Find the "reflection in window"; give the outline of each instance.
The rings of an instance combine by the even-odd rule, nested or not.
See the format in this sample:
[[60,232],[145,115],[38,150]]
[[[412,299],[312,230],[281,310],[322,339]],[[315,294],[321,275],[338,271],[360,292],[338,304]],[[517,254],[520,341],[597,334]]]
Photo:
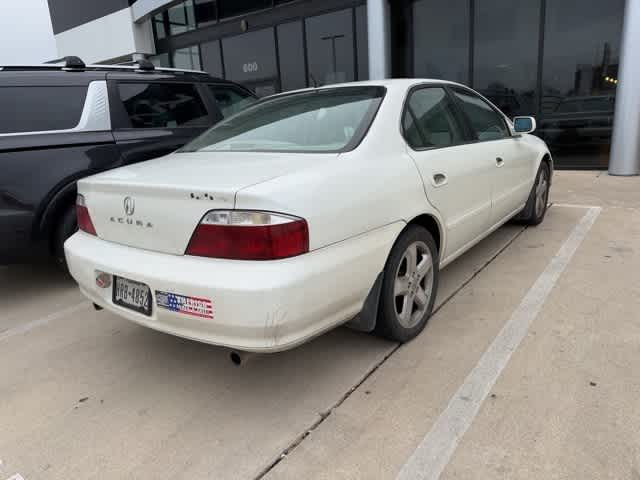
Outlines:
[[351,81],[355,79],[353,27],[353,18],[351,9],[349,9],[312,17],[306,19],[307,52],[309,77],[308,82],[310,86],[317,86]]
[[533,115],[537,110],[537,99],[536,90],[537,80],[538,44],[540,1],[536,0],[475,0],[474,55],[474,88],[488,98],[509,117],[520,115]]
[[193,46],[175,50],[173,54],[173,60],[174,68],[194,70],[200,70],[201,68],[199,45]]
[[148,59],[157,67],[170,67],[169,53],[163,53],[154,56],[150,56]]
[[624,6],[624,0],[610,0],[605,4],[600,1],[591,0],[585,1],[547,0],[545,24],[542,95],[541,112],[542,116],[537,133],[546,140],[554,154],[561,157],[561,161],[567,165],[589,162],[594,166],[607,166],[613,118]]
[[163,39],[168,35],[165,28],[164,17],[164,13],[158,13],[153,17],[153,21],[155,36],[156,39]]
[[201,98],[193,84],[172,84],[124,83],[118,85],[120,96],[128,115],[131,128],[170,128],[174,127],[206,125],[208,121],[207,113]]
[[418,77],[444,79],[469,84],[469,0],[418,0],[413,5],[413,29],[414,35],[413,62],[414,76]]
[[235,88],[212,85],[208,85],[211,91],[223,117],[227,117],[236,113],[257,100],[244,91]]
[[426,88],[415,91],[410,97],[403,121],[405,136],[409,144],[415,148],[425,148],[449,146],[460,142],[462,138],[457,127],[452,106],[444,90],[440,88]]
[[181,151],[289,151],[312,152],[336,152],[351,148],[358,144],[366,133],[373,119],[384,94],[384,89],[380,87],[346,87],[337,89],[325,89],[275,97],[258,103],[219,123],[204,134],[185,146]]
[[478,140],[484,141],[501,139],[509,136],[509,132],[502,116],[494,110],[491,106],[478,96],[467,90],[463,90],[455,87],[453,91],[461,108],[469,120]]
[[188,0],[172,7],[168,11],[168,15],[170,34],[175,35],[196,29],[195,13],[194,10],[193,0]]

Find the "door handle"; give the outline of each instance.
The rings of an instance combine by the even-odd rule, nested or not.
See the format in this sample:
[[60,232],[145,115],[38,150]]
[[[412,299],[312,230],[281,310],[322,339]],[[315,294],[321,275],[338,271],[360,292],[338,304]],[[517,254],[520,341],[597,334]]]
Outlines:
[[502,167],[504,165],[504,161],[503,158],[499,157],[496,157],[496,163],[497,167]]
[[437,173],[433,175],[433,183],[434,187],[440,187],[447,184],[447,178],[445,174],[441,173]]

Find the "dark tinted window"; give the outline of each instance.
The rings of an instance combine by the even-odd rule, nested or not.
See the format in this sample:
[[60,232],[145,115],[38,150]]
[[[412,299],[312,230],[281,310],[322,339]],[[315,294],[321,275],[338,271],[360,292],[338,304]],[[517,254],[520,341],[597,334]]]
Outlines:
[[351,9],[311,17],[306,19],[306,33],[309,80],[309,85],[323,85],[351,81],[355,80],[353,18]]
[[71,129],[77,126],[80,120],[86,96],[87,87],[65,86],[59,87],[0,87],[0,134]]
[[206,109],[194,85],[188,84],[160,84],[124,83],[119,85],[120,97],[126,109],[132,128],[167,128],[185,126],[208,125],[208,121]]
[[193,2],[193,0],[188,0],[172,7],[168,11],[168,17],[170,34],[174,35],[187,32],[196,28],[195,12]]
[[224,118],[241,110],[257,100],[256,99],[244,91],[230,87],[210,85],[209,87]]
[[217,15],[216,0],[195,0],[194,6],[196,23],[198,27],[209,25],[213,23],[217,20],[216,13]]
[[269,28],[253,31],[240,35],[222,39],[222,44],[225,74],[225,78],[242,83],[246,86],[251,86],[257,82],[271,79],[275,81],[277,74],[276,50],[274,28]]
[[481,98],[469,91],[458,89],[454,89],[454,93],[459,101],[458,103],[469,120],[479,140],[493,140],[503,138],[509,136],[509,132],[502,116]]
[[272,0],[218,0],[219,8],[219,13],[221,18],[235,16],[258,10],[264,9],[272,6]]
[[434,78],[451,80],[463,83],[469,83],[469,33],[470,29],[469,14],[469,0],[417,0],[413,6],[413,17],[414,53],[413,64],[415,77]]
[[454,108],[443,88],[424,88],[412,92],[408,100],[403,119],[403,126],[406,140],[412,147],[417,148],[444,147],[460,143],[462,139],[455,117]]
[[277,27],[278,49],[281,87],[284,91],[307,87],[304,61],[303,36],[303,28],[301,20],[294,22],[282,24]]
[[538,43],[540,8],[540,0],[476,0],[475,6],[474,53],[474,88],[488,98],[509,117],[517,115],[530,115],[536,112],[536,90],[537,78],[536,73],[538,60]]
[[200,46],[202,62],[202,69],[212,76],[220,78],[224,78],[222,64],[221,47],[219,39],[214,41],[204,43]]
[[536,133],[546,140],[555,159],[567,166],[573,165],[603,167],[607,166],[611,138],[620,54],[620,44],[625,0],[610,0],[605,3],[593,0],[547,0],[544,30],[544,55],[542,69],[542,97],[541,112]]

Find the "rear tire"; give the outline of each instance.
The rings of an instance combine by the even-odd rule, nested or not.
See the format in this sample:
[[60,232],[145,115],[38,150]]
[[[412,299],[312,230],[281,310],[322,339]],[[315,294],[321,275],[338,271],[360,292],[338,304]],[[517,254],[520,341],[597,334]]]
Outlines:
[[439,275],[439,258],[436,245],[430,232],[419,225],[410,225],[400,236],[392,249],[386,264],[380,296],[380,308],[375,333],[392,341],[403,343],[415,338],[424,328],[432,312],[437,292]]
[[525,207],[522,212],[518,215],[517,220],[528,225],[534,226],[540,224],[543,220],[546,214],[550,187],[550,169],[548,164],[544,160],[541,164],[537,173],[536,178]]
[[64,252],[64,242],[78,230],[75,206],[70,206],[65,209],[58,223],[55,228],[52,239],[52,251],[54,258],[59,265],[66,269],[67,267]]

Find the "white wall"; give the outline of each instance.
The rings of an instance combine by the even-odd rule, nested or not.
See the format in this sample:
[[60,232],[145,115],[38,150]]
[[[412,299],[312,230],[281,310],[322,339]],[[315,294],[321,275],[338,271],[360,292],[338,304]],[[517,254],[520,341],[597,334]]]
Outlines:
[[36,64],[57,58],[56,45],[54,39],[47,1],[43,0],[0,0],[0,65],[17,64]]
[[73,55],[79,56],[86,63],[92,63],[101,62],[136,53],[147,54],[155,54],[153,40],[151,22],[147,21],[139,24],[134,24],[130,7],[121,10],[79,26],[55,35],[58,57]]

